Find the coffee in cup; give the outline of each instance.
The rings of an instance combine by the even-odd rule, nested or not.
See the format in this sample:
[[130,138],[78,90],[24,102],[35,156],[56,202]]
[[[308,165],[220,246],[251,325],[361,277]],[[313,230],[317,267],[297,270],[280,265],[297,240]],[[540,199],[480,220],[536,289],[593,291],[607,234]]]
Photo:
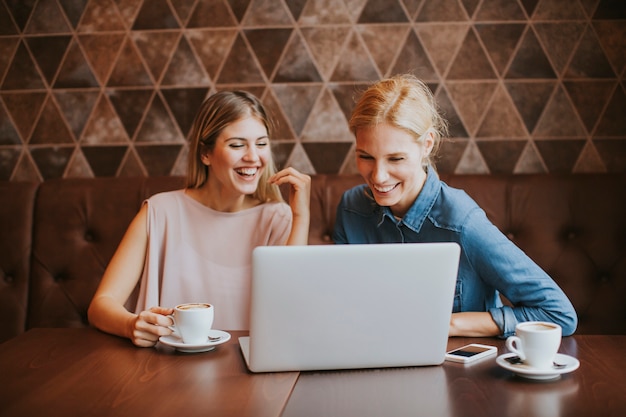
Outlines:
[[182,340],[186,344],[202,344],[207,342],[212,326],[214,318],[214,309],[213,305],[206,303],[187,303],[178,305],[174,309],[174,315],[169,317],[173,319],[174,325],[170,327]]
[[517,324],[515,335],[508,338],[506,342],[506,347],[512,352],[516,353],[525,364],[537,369],[548,369],[553,367],[553,362],[561,343],[562,331],[560,326],[556,324],[547,322],[532,321]]

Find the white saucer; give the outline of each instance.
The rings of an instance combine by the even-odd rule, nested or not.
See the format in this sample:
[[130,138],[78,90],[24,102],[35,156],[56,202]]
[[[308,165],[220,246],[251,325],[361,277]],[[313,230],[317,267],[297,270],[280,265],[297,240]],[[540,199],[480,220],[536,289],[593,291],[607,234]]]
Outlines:
[[231,336],[229,333],[219,330],[211,330],[210,337],[218,337],[221,339],[214,341],[207,340],[207,343],[197,344],[186,344],[176,335],[163,336],[159,338],[159,341],[164,344],[176,348],[179,352],[192,353],[196,353],[209,351],[214,349],[218,345],[222,344],[230,340]]
[[568,355],[557,353],[554,360],[556,363],[565,365],[565,367],[545,369],[536,369],[527,365],[522,363],[518,364],[512,364],[505,359],[516,356],[518,355],[514,353],[507,353],[497,357],[496,362],[499,366],[512,372],[523,378],[538,380],[549,380],[558,378],[562,374],[569,373],[575,370],[580,366],[580,362],[575,358]]

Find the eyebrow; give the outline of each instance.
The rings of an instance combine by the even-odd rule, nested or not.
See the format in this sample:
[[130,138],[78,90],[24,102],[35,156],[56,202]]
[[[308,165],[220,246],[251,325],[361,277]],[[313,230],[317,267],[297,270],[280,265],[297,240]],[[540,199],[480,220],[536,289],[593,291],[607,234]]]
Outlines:
[[[248,141],[248,139],[243,137],[233,136],[235,137],[230,137],[225,139],[226,142],[235,140],[240,141]],[[252,140],[257,141],[263,139],[269,139],[269,137],[268,135],[265,135],[258,137],[257,138]]]
[[[383,157],[392,157],[405,156],[408,154],[405,152],[398,152],[394,153],[383,155]],[[373,156],[372,155],[365,151],[357,148],[355,151],[357,153],[364,154],[369,156]]]

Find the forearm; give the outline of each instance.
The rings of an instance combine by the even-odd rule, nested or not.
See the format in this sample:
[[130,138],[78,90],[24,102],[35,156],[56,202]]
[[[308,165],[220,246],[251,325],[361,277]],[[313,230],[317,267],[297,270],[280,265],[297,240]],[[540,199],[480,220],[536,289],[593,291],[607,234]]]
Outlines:
[[88,309],[88,317],[90,324],[104,332],[123,337],[132,338],[134,325],[137,315],[128,311],[125,307],[109,297],[104,295],[94,297]]
[[137,315],[130,312],[125,308],[124,304],[136,286],[142,271],[145,260],[147,244],[147,204],[144,204],[138,214],[131,223],[118,248],[110,262],[103,276],[99,286],[90,304],[88,311],[89,322],[95,327],[105,332],[124,337],[133,338],[134,323],[137,319]]
[[501,331],[493,319],[490,313],[486,312],[462,312],[460,313],[453,313],[451,319],[449,333],[450,337],[456,336],[475,337],[490,337],[500,335]]

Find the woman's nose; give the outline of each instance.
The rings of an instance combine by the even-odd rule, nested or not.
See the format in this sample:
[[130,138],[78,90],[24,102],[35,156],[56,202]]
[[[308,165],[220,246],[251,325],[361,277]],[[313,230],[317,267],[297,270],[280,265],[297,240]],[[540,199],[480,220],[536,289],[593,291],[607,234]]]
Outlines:
[[372,180],[377,183],[382,183],[387,180],[388,176],[388,172],[386,168],[383,164],[375,164],[375,165],[372,172]]
[[259,158],[258,153],[255,147],[249,147],[244,155],[244,159],[247,161],[257,161]]

